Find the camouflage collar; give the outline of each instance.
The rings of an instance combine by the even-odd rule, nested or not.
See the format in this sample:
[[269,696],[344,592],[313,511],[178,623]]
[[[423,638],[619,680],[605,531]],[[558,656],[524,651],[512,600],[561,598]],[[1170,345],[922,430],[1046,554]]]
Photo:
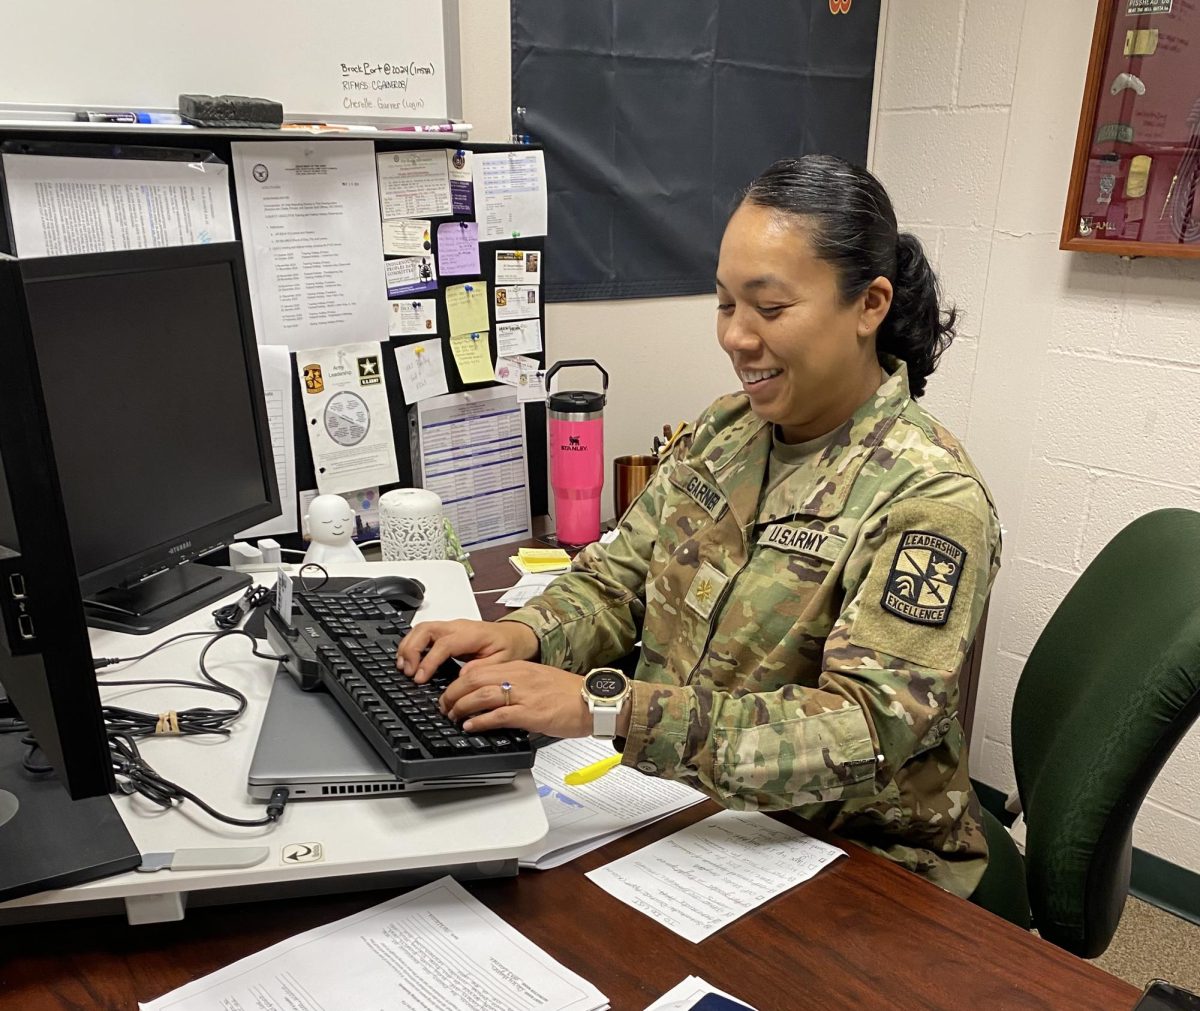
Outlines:
[[[840,514],[860,470],[882,442],[911,399],[905,363],[889,358],[884,364],[891,375],[839,430],[814,466],[813,490],[809,498],[798,506],[796,514],[829,519]],[[717,432],[704,449],[702,458],[727,500],[741,527],[751,527],[755,521],[762,482],[768,464],[771,445],[771,426],[748,410],[742,418]]]

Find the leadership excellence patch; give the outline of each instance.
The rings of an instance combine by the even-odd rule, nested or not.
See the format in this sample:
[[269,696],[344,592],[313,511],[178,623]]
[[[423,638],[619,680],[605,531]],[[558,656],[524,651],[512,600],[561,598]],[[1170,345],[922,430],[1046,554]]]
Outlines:
[[886,581],[881,604],[885,610],[909,622],[933,626],[944,625],[947,621],[967,554],[962,546],[946,537],[922,531],[906,531],[901,538],[893,564]]

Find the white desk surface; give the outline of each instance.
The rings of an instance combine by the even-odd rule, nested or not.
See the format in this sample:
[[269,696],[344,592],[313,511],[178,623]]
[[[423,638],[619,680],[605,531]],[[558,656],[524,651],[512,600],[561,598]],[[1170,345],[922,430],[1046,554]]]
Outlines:
[[[117,795],[113,798],[133,838],[143,853],[198,847],[269,846],[270,856],[255,867],[231,870],[132,872],[0,903],[0,913],[12,909],[115,898],[154,903],[154,897],[207,889],[295,882],[310,879],[469,864],[499,864],[533,850],[547,834],[548,825],[530,773],[522,771],[511,786],[426,792],[409,795],[289,802],[279,822],[268,827],[240,828],[216,821],[189,801],[167,811],[141,797]],[[251,819],[263,816],[266,804],[250,800],[245,789],[247,773],[277,664],[250,656],[250,639],[230,635],[211,649],[205,663],[211,675],[242,690],[251,704],[229,736],[143,738],[138,742],[145,760],[168,779],[178,782],[223,813]],[[371,576],[397,573],[419,578],[428,592],[415,622],[480,616],[464,568],[454,561],[368,562],[330,566],[330,576]],[[100,672],[99,682],[166,676],[200,681],[196,659],[206,640],[199,636],[179,642],[134,665],[115,665]],[[149,711],[203,705],[223,709],[234,702],[226,697],[179,686],[102,688],[103,701]],[[106,657],[133,656],[182,631],[213,630],[211,611],[241,595],[237,593],[158,632],[143,636],[91,630],[93,655]],[[283,851],[288,845],[320,843],[324,858],[313,862],[284,862]],[[262,574],[259,581],[273,582],[271,574]],[[259,651],[270,651],[260,639]]]

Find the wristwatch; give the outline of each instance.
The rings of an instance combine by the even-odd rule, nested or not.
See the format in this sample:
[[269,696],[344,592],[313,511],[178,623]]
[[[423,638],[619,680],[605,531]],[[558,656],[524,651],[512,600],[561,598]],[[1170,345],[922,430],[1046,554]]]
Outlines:
[[619,713],[623,702],[630,692],[630,682],[618,668],[600,667],[592,670],[584,676],[581,693],[593,718],[593,737],[602,740],[611,740],[615,738]]

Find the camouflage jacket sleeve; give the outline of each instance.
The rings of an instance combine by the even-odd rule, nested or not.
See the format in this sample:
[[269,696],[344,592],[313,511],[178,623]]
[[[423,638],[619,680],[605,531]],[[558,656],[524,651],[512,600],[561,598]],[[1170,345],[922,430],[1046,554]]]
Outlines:
[[498,619],[523,622],[537,634],[540,645],[540,663],[581,673],[595,666],[612,663],[632,650],[639,637],[645,610],[645,583],[671,473],[691,440],[687,434],[678,439],[669,456],[661,462],[649,483],[618,523],[616,537],[608,545],[591,544],[575,557],[571,572],[556,579],[545,591],[524,607]]
[[[913,757],[938,745],[951,729],[958,703],[957,672],[980,618],[999,559],[999,527],[985,492],[972,478],[941,474],[908,487],[860,525],[841,574],[842,605],[825,641],[816,687],[789,684],[770,692],[726,692],[713,689],[714,678],[702,669],[684,686],[635,682],[623,762],[650,774],[686,781],[731,808],[774,810],[871,796],[887,787],[898,769]],[[932,587],[931,600],[949,604],[944,613],[933,607],[902,615],[884,605],[896,579],[923,565],[927,575],[933,562],[958,566]],[[928,547],[905,549],[907,534],[920,534],[912,544],[940,544],[949,554],[937,553]]]

